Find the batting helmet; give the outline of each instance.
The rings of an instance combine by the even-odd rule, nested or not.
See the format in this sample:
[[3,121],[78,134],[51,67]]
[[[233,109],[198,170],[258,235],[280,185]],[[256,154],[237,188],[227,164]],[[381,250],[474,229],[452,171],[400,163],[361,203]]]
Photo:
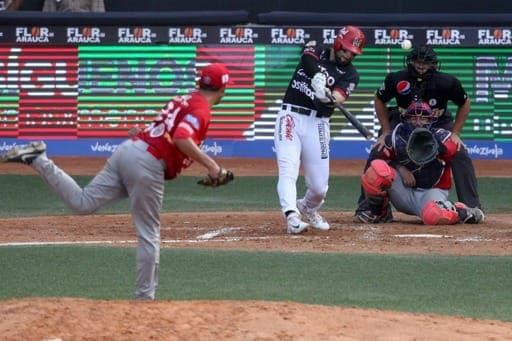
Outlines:
[[343,49],[351,52],[358,55],[362,54],[362,50],[364,47],[366,41],[364,33],[358,28],[354,26],[345,26],[339,30],[333,44],[333,47],[336,53],[337,52]]

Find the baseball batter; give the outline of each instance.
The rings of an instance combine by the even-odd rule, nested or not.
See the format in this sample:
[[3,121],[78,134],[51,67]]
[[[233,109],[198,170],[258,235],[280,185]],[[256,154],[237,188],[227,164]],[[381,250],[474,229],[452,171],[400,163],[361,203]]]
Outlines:
[[[355,56],[361,54],[365,43],[365,36],[358,27],[347,26],[339,30],[332,46],[316,46],[316,42],[310,42],[305,46],[299,63],[287,88],[280,111],[277,116],[274,138],[279,174],[277,189],[282,210],[287,220],[287,231],[294,234],[303,232],[308,226],[323,230],[329,230],[329,224],[318,212],[323,203],[328,189],[329,165],[330,118],[334,110],[333,100],[341,104],[346,101],[359,82],[359,75],[352,63]],[[298,201],[296,184],[301,163],[303,168],[307,187],[306,194]]]
[[[387,216],[390,209],[389,202],[400,212],[420,217],[426,225],[431,225],[465,223],[478,223],[483,222],[485,218],[483,212],[478,208],[471,208],[462,203],[453,203],[448,200],[449,190],[451,186],[451,170],[449,165],[457,150],[457,145],[450,131],[432,126],[434,116],[430,107],[425,102],[413,102],[403,114],[401,121],[386,138],[385,145],[380,154],[380,158],[373,160],[363,175],[361,181],[371,212],[368,217],[368,222],[373,223],[382,222],[383,217]],[[434,152],[430,158],[421,163],[413,158],[413,155],[425,153],[425,145],[415,146],[412,140],[412,135],[426,132],[432,139],[433,143],[429,144]]]
[[[375,93],[375,111],[382,128],[382,133],[370,155],[365,170],[384,145],[384,138],[391,133],[392,129],[401,119],[401,115],[412,101],[423,101],[429,104],[436,119],[433,126],[451,131],[453,139],[457,145],[457,152],[451,162],[457,195],[459,200],[470,207],[481,207],[480,201],[477,189],[477,180],[473,164],[459,136],[470,111],[470,100],[461,83],[455,76],[439,71],[439,63],[437,55],[429,45],[419,45],[414,47],[406,57],[405,62],[405,69],[389,73],[385,78],[383,86]],[[367,208],[364,202],[364,195],[361,195],[358,201],[358,207],[355,213],[355,220],[365,222]],[[458,107],[454,118],[448,108],[448,104],[451,101]],[[393,99],[396,99],[397,107],[389,108],[385,105]],[[384,221],[391,221],[393,216],[387,216]]]
[[176,177],[195,160],[208,170],[208,175],[200,183],[213,186],[225,184],[233,179],[232,173],[225,170],[199,148],[200,143],[205,139],[211,118],[211,107],[221,101],[229,78],[228,71],[223,64],[210,64],[202,69],[198,82],[198,89],[185,96],[179,96],[168,102],[163,108],[160,115],[146,128],[119,145],[104,167],[86,187],[82,188],[67,174],[46,157],[46,145],[41,141],[18,146],[0,156],[0,161],[9,162],[21,162],[29,164],[38,172],[43,179],[75,213],[90,214],[105,206],[125,198],[129,198],[132,216],[138,239],[136,260],[137,270],[135,295],[136,299],[154,299],[158,281],[158,270],[160,250],[160,214],[164,192],[164,180],[170,180]]

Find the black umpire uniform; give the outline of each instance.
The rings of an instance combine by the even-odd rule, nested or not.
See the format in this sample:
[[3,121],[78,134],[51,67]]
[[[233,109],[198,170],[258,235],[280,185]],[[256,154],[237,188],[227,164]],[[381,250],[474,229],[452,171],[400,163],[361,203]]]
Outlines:
[[[423,101],[429,104],[435,117],[432,127],[441,128],[451,131],[454,125],[454,119],[446,106],[450,100],[459,107],[463,106],[469,99],[459,80],[454,76],[438,71],[436,66],[420,76],[411,63],[415,60],[433,62],[437,65],[437,56],[431,47],[423,45],[413,49],[407,57],[406,63],[407,67],[401,71],[389,73],[386,77],[383,86],[376,92],[376,98],[387,104],[391,99],[396,98],[397,107],[388,108],[389,119],[391,129],[400,122],[400,115],[409,106],[412,101]],[[451,163],[458,200],[470,207],[481,207],[477,187],[477,180],[473,164],[465,147],[461,146]],[[363,192],[358,201],[358,207],[355,214],[368,209]],[[373,149],[365,166],[365,171],[373,159],[377,158],[379,153]]]

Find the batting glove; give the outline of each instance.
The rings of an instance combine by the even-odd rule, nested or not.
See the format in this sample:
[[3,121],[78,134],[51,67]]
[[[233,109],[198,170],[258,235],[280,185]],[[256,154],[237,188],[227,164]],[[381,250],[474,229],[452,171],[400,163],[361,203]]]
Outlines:
[[323,92],[325,88],[327,83],[327,79],[324,73],[318,72],[313,77],[311,81],[311,86],[314,92],[319,94]]
[[330,103],[331,101],[330,97],[332,96],[331,92],[327,87],[326,89],[326,84],[327,80],[325,74],[319,72],[314,75],[311,82],[311,86],[317,99],[324,103]]

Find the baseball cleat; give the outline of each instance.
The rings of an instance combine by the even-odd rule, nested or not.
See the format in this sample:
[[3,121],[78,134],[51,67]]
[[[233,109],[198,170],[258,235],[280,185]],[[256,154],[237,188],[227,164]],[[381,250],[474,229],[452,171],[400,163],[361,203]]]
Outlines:
[[460,202],[456,202],[455,205],[461,223],[473,224],[477,224],[481,223],[485,221],[485,214],[480,208],[476,207],[471,208]]
[[483,211],[479,208],[477,207],[473,207],[475,208],[468,208],[469,214],[472,215],[473,218],[471,219],[475,224],[482,223],[485,221],[485,215]]
[[290,234],[299,234],[306,230],[309,226],[309,224],[301,220],[298,213],[295,212],[291,213],[287,216],[287,232]]
[[392,211],[390,207],[388,207],[388,208],[383,216],[380,216],[372,214],[370,210],[368,210],[356,211],[355,215],[353,217],[353,222],[358,223],[391,223],[393,220],[393,216]]
[[353,217],[353,222],[358,223],[378,223],[380,219],[380,217],[376,215],[373,215],[369,210],[365,210],[363,211],[357,211]]
[[477,207],[466,207],[465,212],[466,213],[461,215],[459,212],[459,217],[463,216],[462,217],[462,222],[465,224],[479,224],[484,222],[485,220],[485,215],[483,211]]
[[46,144],[42,141],[36,141],[23,145],[17,145],[5,153],[0,155],[0,162],[16,162],[23,163],[29,165],[33,162],[33,160],[39,156],[46,151]]
[[297,207],[301,215],[305,217],[308,221],[310,226],[316,229],[323,230],[329,230],[330,226],[328,222],[316,211],[312,211],[308,210],[302,199],[298,199],[300,200],[297,200]]

